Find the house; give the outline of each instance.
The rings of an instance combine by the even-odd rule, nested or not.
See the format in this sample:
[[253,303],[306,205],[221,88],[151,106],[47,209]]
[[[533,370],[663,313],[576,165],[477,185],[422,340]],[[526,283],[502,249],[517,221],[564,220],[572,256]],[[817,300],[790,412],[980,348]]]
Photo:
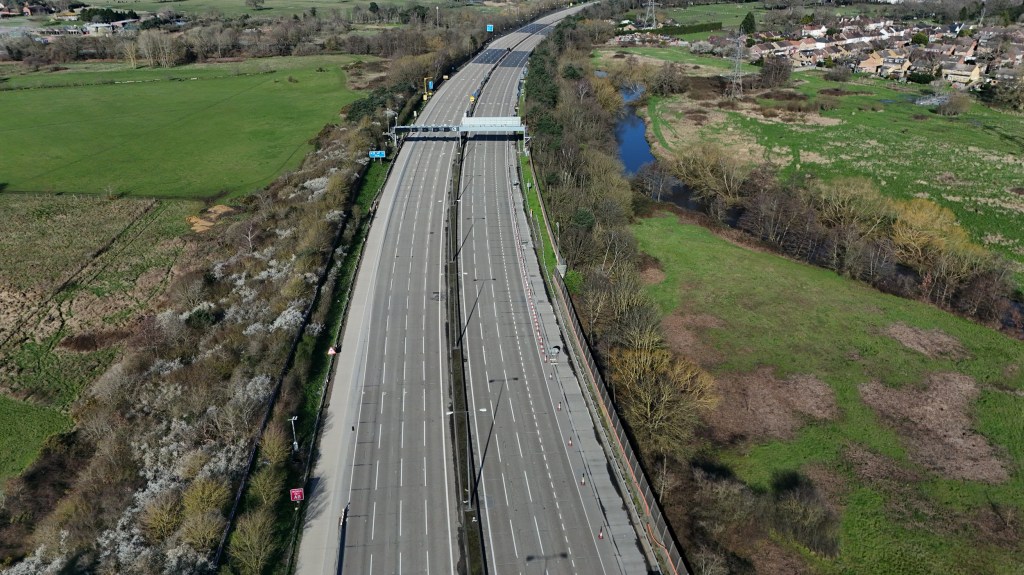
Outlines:
[[22,12],[24,16],[42,15],[46,14],[48,11],[46,7],[41,5],[29,5],[27,4],[22,7]]
[[952,44],[936,43],[931,43],[923,48],[924,51],[941,56],[952,56],[956,48],[956,46]]
[[943,63],[940,67],[940,73],[942,78],[954,84],[966,86],[977,82],[981,76],[981,68],[976,64],[972,64],[956,63],[952,64],[948,63]]
[[911,66],[909,54],[906,50],[886,49],[879,55],[882,59],[882,63],[878,69],[878,75],[885,78],[900,80],[906,77]]
[[957,38],[954,42],[952,55],[961,58],[973,58],[978,42],[972,38],[968,37],[964,37],[962,38]]
[[804,25],[801,29],[800,36],[815,38],[820,38],[826,36],[827,28],[823,25]]
[[878,52],[871,52],[867,57],[859,62],[856,67],[857,72],[872,74],[877,74],[884,62],[881,56]]
[[113,34],[114,28],[110,23],[90,23],[84,27],[88,35],[105,36],[109,36]]
[[1010,68],[1003,68],[991,69],[988,72],[988,78],[992,83],[999,84],[1005,83],[1010,84],[1014,83],[1020,78],[1022,74],[1021,70]]

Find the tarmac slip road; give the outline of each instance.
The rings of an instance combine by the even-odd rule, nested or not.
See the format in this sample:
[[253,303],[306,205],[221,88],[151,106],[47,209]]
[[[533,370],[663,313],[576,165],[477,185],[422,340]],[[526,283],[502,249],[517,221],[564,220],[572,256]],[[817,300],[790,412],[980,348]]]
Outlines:
[[[453,156],[459,144],[458,135],[409,136],[396,158],[381,197],[376,218],[366,242],[325,411],[318,457],[308,484],[305,520],[295,570],[300,575],[399,573],[455,573],[460,556],[458,545],[457,504],[449,427],[449,381],[445,332],[444,227]],[[561,17],[555,14],[497,41],[440,87],[419,117],[417,124],[458,124],[469,105],[469,95],[478,90],[485,76],[507,53],[505,42],[515,45]]]

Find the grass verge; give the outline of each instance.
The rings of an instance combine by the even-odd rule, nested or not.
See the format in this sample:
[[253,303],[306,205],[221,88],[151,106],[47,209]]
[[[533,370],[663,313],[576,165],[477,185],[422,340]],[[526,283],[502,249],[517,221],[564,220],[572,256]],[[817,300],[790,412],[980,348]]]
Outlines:
[[[531,225],[536,224],[540,229],[540,237],[542,244],[542,263],[546,278],[556,271],[557,259],[550,235],[547,231],[545,224],[545,220],[539,197],[539,189],[535,180],[529,156],[520,153],[519,158],[521,179],[527,204],[531,217]],[[538,234],[534,233],[535,239]]]

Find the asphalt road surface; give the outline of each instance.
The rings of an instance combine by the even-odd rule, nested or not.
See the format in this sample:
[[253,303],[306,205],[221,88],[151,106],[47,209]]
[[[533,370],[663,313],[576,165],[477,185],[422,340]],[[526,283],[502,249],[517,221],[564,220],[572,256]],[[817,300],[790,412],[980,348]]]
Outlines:
[[[354,290],[323,426],[318,458],[308,486],[306,518],[296,568],[299,575],[391,573],[454,573],[460,554],[457,542],[457,505],[449,429],[448,372],[445,334],[444,223],[457,135],[410,135],[392,167],[366,247]],[[458,124],[469,105],[469,97],[498,60],[514,45],[562,17],[564,13],[545,18],[496,41],[439,88],[418,119],[417,124]]]
[[[623,501],[614,488],[600,493],[580,480],[589,473],[579,452],[580,443],[569,414],[563,405],[561,385],[579,386],[574,378],[557,378],[551,346],[558,342],[557,334],[546,331],[539,311],[547,301],[539,277],[539,267],[530,243],[530,224],[525,215],[515,167],[517,163],[515,138],[482,135],[470,137],[466,147],[460,199],[462,307],[474,439],[485,546],[491,574],[576,573],[586,574],[645,573],[646,568],[635,534],[626,529],[614,542],[606,527],[606,514],[620,513],[619,522],[629,524]],[[474,116],[513,116],[522,71],[531,50],[542,38],[543,30],[515,47],[493,74],[479,99]]]

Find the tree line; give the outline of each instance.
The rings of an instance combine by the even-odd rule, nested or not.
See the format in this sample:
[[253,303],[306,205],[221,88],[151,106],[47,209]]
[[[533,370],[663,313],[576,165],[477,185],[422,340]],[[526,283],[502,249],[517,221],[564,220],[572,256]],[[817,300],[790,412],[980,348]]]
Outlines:
[[525,116],[533,136],[532,155],[548,212],[558,229],[558,246],[568,266],[565,280],[584,328],[618,408],[658,490],[667,491],[672,482],[666,472],[669,466],[688,459],[694,432],[701,416],[717,402],[713,377],[693,362],[671,351],[661,330],[660,313],[646,294],[638,269],[640,255],[629,226],[634,217],[635,196],[617,158],[613,127],[623,102],[611,78],[595,76],[588,49],[613,34],[611,26],[599,20],[568,18],[534,52],[527,75]]
[[[165,12],[143,22],[141,31],[107,36],[59,35],[45,45],[26,37],[3,37],[0,42],[8,57],[31,68],[91,59],[120,60],[132,66],[169,67],[229,57],[264,57],[329,53],[363,54],[389,58],[435,54],[442,63],[450,63],[478,50],[489,38],[485,25],[492,24],[499,34],[559,6],[554,1],[546,0],[520,9],[516,14],[484,14],[467,10],[430,10],[419,5],[402,10],[397,21],[405,25],[368,34],[351,34],[354,24],[361,23],[336,9],[328,11],[309,10],[301,15],[263,19],[250,18],[186,19],[172,12]],[[98,9],[91,17],[108,18],[127,14],[106,9]],[[187,21],[183,28],[179,24],[182,19]],[[381,12],[392,9],[381,6]]]

